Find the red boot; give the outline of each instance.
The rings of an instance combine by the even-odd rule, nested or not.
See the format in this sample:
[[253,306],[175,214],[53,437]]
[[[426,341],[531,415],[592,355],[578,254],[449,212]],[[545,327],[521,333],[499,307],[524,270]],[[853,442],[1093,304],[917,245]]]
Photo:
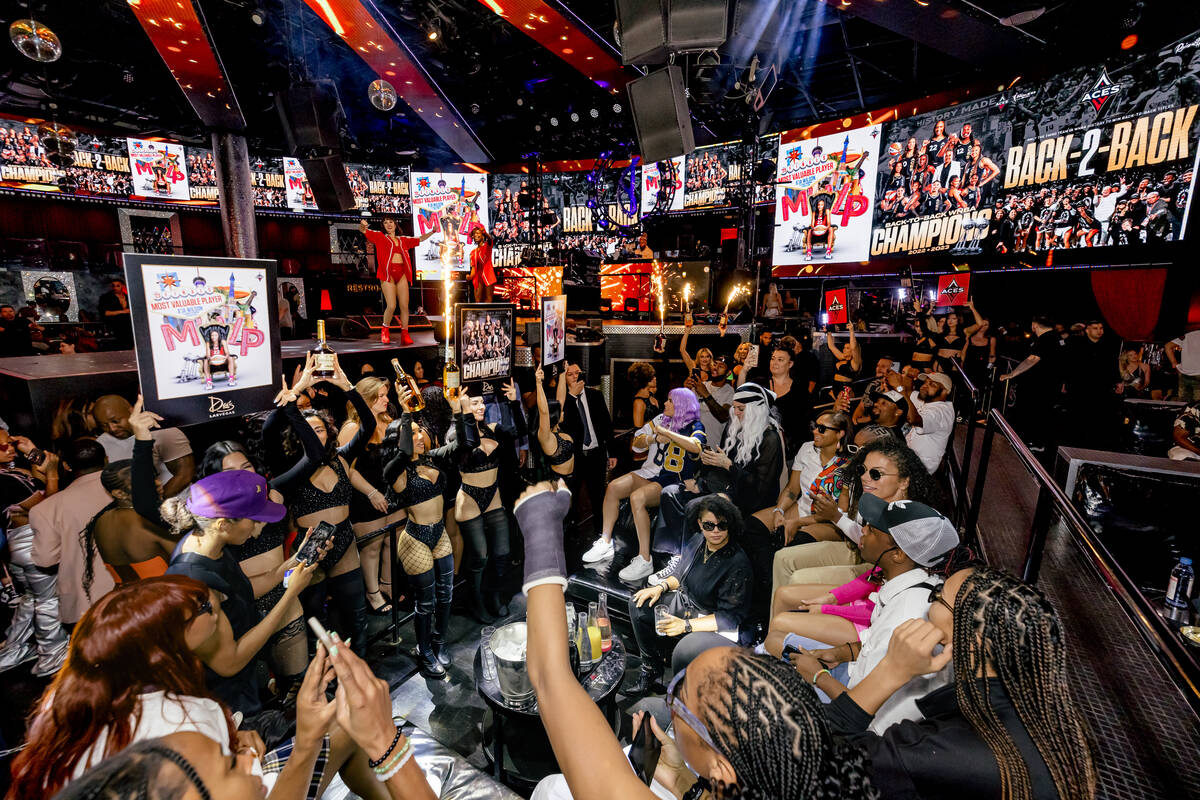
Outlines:
[[401,344],[405,346],[412,345],[413,343],[413,339],[409,334],[407,328],[402,328],[401,335]]
[[391,344],[390,328],[386,326],[381,328],[380,339],[381,343],[386,344]]

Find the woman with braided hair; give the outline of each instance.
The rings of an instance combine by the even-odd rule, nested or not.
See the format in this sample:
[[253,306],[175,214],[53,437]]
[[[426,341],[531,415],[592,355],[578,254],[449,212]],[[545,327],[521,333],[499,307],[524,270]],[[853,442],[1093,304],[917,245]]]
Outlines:
[[[678,746],[687,767],[669,775],[662,768],[656,777],[678,797],[691,788],[693,770],[713,798],[876,798],[861,751],[844,745],[832,736],[818,700],[810,688],[787,664],[734,647],[718,647],[703,652],[672,680],[667,699]],[[565,616],[566,561],[562,546],[564,521],[571,504],[571,494],[562,480],[531,485],[517,501],[514,512],[525,538],[524,591],[528,599],[527,665],[545,728],[574,799],[655,798],[656,795],[634,775],[606,719],[574,675],[567,658]],[[666,735],[651,722],[659,739]]]
[[[832,729],[867,749],[873,778],[885,798],[972,796],[1024,800],[1074,800],[1094,797],[1096,778],[1087,729],[1071,696],[1064,631],[1055,609],[1038,590],[997,569],[959,570],[933,591],[928,620],[909,620],[895,629],[885,658],[861,682],[827,706]],[[913,677],[938,670],[953,661],[955,683],[935,690],[916,701],[926,719],[901,722],[876,735],[867,731],[875,709]],[[801,676],[817,672],[818,682],[828,679],[820,665],[802,655],[793,657]]]

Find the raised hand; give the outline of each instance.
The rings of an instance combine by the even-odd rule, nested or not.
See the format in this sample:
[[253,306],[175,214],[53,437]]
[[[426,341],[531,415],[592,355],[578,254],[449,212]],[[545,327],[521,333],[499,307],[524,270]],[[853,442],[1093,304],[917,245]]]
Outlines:
[[139,394],[128,421],[131,428],[134,432],[136,440],[151,440],[151,430],[158,427],[163,417],[144,409],[143,397]]

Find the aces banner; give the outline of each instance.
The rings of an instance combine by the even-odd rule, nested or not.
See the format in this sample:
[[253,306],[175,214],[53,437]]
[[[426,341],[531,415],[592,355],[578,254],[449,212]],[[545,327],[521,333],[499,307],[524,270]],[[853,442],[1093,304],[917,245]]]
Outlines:
[[844,287],[840,289],[825,291],[825,305],[827,317],[826,322],[833,325],[848,323],[847,291]]
[[950,255],[999,254],[1109,245],[1128,247],[1180,240],[1188,214],[1200,129],[1200,36],[1194,33],[1156,52],[1075,69],[1038,84],[1017,85],[1007,92],[886,125],[887,148],[879,155],[878,202],[871,244],[871,256],[945,253]]
[[880,138],[880,125],[876,125],[812,139],[789,141],[788,133],[782,134],[778,152],[775,225],[773,248],[773,275],[790,275],[818,271],[811,266],[801,269],[778,269],[782,266],[807,264],[814,261],[865,261],[868,254],[873,206],[872,189],[875,182],[876,152]]
[[970,273],[939,275],[936,306],[957,306],[966,304],[970,296],[969,292],[970,278]]
[[[660,173],[658,163],[644,163],[641,170],[641,213],[646,214],[656,206],[658,193],[665,179]],[[678,156],[670,160],[674,166],[675,176],[675,192],[670,205],[666,210],[671,211],[679,211],[685,208],[686,156]]]
[[133,195],[155,199],[190,200],[184,146],[174,143],[152,141],[128,138],[129,164],[133,181]]
[[147,407],[165,416],[167,425],[184,425],[255,412],[271,407],[281,366],[278,330],[277,286],[274,261],[126,253],[124,260],[140,385]]
[[414,264],[418,279],[441,279],[443,264],[447,265],[454,271],[466,271],[469,266],[469,256],[474,247],[469,233],[476,223],[488,229],[487,175],[478,173],[434,173],[414,172],[411,176],[411,199],[414,235],[419,237],[431,232],[435,235],[415,247]]

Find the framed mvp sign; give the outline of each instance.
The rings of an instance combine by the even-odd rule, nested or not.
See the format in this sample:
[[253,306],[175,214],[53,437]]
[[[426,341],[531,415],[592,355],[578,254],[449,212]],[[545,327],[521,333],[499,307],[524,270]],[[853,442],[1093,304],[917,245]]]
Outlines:
[[163,416],[166,425],[187,425],[269,409],[279,386],[281,367],[275,261],[263,260],[125,253],[124,260],[140,386],[146,407]]
[[542,298],[542,366],[546,367],[563,361],[566,357],[566,317],[567,295],[562,295]]
[[511,377],[514,349],[513,344],[515,305],[503,303],[486,304],[457,304],[456,349],[457,359],[461,369],[461,379],[463,383]]

